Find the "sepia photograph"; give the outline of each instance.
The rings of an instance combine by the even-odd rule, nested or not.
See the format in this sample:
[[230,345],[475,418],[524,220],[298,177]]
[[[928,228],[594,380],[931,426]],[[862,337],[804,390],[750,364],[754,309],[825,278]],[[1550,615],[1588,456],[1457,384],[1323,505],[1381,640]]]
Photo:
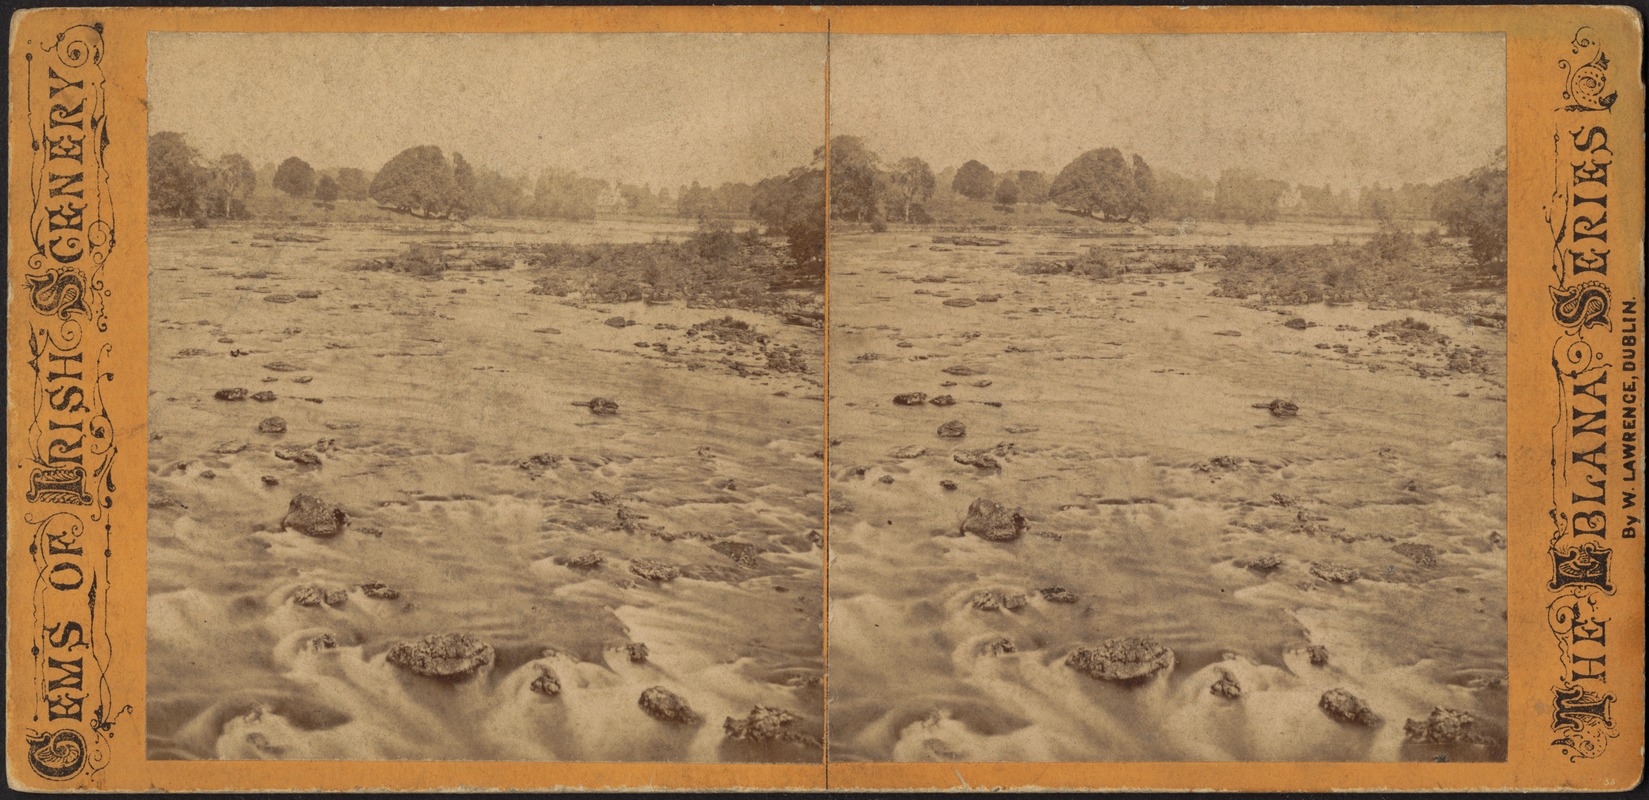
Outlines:
[[1228,34],[1208,35],[832,35],[830,175],[830,762],[1496,762],[1508,757],[1506,44],[1502,34]]
[[147,42],[148,359],[147,759],[818,763],[823,759],[825,37],[815,34],[151,33]]

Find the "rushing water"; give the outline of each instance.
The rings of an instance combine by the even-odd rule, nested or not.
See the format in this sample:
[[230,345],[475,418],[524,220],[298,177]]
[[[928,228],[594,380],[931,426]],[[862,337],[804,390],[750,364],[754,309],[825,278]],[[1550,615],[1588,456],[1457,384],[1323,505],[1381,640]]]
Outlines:
[[[1077,249],[1067,237],[1009,232],[1007,246],[936,248],[922,235],[843,236],[833,242],[831,349],[831,471],[830,747],[832,760],[1007,761],[1500,759],[1506,713],[1504,372],[1420,376],[1412,363],[1438,370],[1437,353],[1368,336],[1374,324],[1411,315],[1427,319],[1459,345],[1481,346],[1503,365],[1504,334],[1444,316],[1348,307],[1287,309],[1288,316],[1210,295],[1202,273],[1132,277],[1109,283],[1013,271],[1032,252]],[[1121,636],[1150,636],[1176,652],[1174,669],[1136,687],[1094,680],[1063,663],[1074,648]],[[1426,718],[1434,705],[1470,711],[1491,742],[1443,747],[1406,742],[1404,721]],[[958,527],[975,497],[1023,509],[1032,533],[1008,544],[961,536]],[[1341,723],[1317,707],[1324,691],[1348,689],[1385,719],[1371,727]],[[970,600],[980,591],[1030,596],[1022,609],[977,610]],[[954,462],[953,450],[993,448],[1003,468],[990,472]],[[1363,578],[1338,585],[1311,576],[1314,561],[1354,567]],[[899,406],[894,393],[952,394],[955,406]],[[1281,420],[1254,406],[1277,398],[1296,400],[1300,415]],[[1434,548],[1430,567],[1393,550],[1400,543]],[[1038,590],[1058,586],[1078,595],[1075,604],[1049,603]],[[1300,243],[1346,236],[1342,229],[1296,231]],[[1001,299],[953,309],[941,300],[992,294]],[[948,419],[967,425],[960,442],[935,435]],[[1111,244],[1170,244],[1183,235],[1116,239]],[[1243,565],[1264,556],[1279,556],[1281,567],[1268,574]],[[1210,691],[1225,676],[1243,688],[1237,700]],[[1305,331],[1280,324],[1296,313],[1318,324]],[[1327,647],[1328,664],[1310,664],[1310,645]]]
[[[398,249],[403,240],[365,227],[322,229],[323,243],[253,248],[250,228],[157,231],[152,240],[151,310],[148,727],[151,758],[452,759],[682,761],[817,761],[817,747],[731,741],[720,724],[762,705],[791,710],[802,735],[822,736],[821,407],[817,381],[795,376],[741,378],[716,363],[725,353],[669,330],[730,313],[819,356],[819,336],[760,315],[664,306],[576,307],[526,293],[530,277],[519,272],[454,274],[436,282],[342,268],[352,259]],[[446,683],[409,674],[385,661],[393,644],[447,631],[470,633],[494,647],[495,661],[469,681]],[[334,539],[281,530],[281,517],[298,491],[320,495],[350,513],[350,527]],[[676,727],[649,717],[636,701],[650,686],[663,686],[684,697],[706,721]],[[665,584],[644,580],[626,570],[638,558],[675,564],[683,576]],[[292,593],[307,585],[349,590],[337,607],[295,605]],[[214,401],[226,386],[275,391],[273,403]],[[278,459],[273,447],[296,444],[321,453],[318,468]],[[620,414],[603,418],[573,404],[598,395],[619,401]],[[728,541],[757,547],[755,561],[744,566],[711,546]],[[530,688],[545,665],[558,674],[562,692],[551,698]],[[598,238],[599,225],[546,233],[556,241]],[[370,598],[360,586],[376,580],[400,590],[396,599]],[[606,557],[596,570],[576,570],[565,562],[588,552]],[[260,434],[257,423],[274,414],[287,420],[285,435]],[[633,340],[671,341],[676,358],[633,346]],[[319,292],[290,304],[262,302],[267,293]],[[562,457],[552,465],[523,469],[518,462],[544,452]],[[640,323],[621,332],[601,323],[615,314]],[[648,659],[633,663],[624,647],[647,644]],[[619,235],[644,240],[658,231],[627,230]],[[618,509],[637,525],[627,533]]]

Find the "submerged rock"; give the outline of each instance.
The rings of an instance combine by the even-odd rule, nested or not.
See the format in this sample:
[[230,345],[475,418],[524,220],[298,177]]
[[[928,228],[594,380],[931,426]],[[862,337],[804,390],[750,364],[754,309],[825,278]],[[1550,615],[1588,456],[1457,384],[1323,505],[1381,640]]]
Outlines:
[[1120,681],[1137,681],[1151,676],[1160,671],[1172,669],[1176,662],[1174,652],[1152,639],[1144,637],[1123,637],[1104,640],[1098,647],[1080,647],[1067,658],[1066,665],[1097,679]]
[[399,591],[380,581],[371,581],[359,585],[366,597],[374,599],[391,600],[397,599],[402,595]]
[[1016,610],[1023,607],[1027,602],[1026,596],[1022,594],[1001,593],[987,590],[981,590],[973,594],[970,598],[970,604],[973,609],[985,611],[1004,610]]
[[985,470],[1001,470],[1001,464],[991,453],[981,450],[963,450],[953,453],[953,460],[957,463]]
[[1365,702],[1343,689],[1335,688],[1327,691],[1321,696],[1319,707],[1331,717],[1346,723],[1368,726],[1377,725],[1382,720]]
[[244,401],[249,395],[249,391],[244,388],[225,388],[217,391],[214,395],[215,399],[226,401]]
[[1272,416],[1280,418],[1293,417],[1297,415],[1298,411],[1298,405],[1291,401],[1280,399],[1274,399],[1268,403],[1260,404],[1255,404],[1255,408],[1263,408],[1268,409]]
[[561,691],[561,685],[558,674],[547,665],[539,665],[538,670],[538,675],[534,678],[529,687],[531,691],[548,696],[557,696]]
[[726,716],[724,723],[724,733],[727,738],[743,741],[766,742],[780,741],[819,746],[817,739],[792,729],[792,725],[797,721],[796,715],[786,709],[756,705],[743,720]]
[[1016,509],[1009,509],[989,499],[980,498],[973,501],[961,526],[961,533],[966,534],[973,534],[989,541],[1011,541],[1017,539],[1027,531],[1029,526],[1028,520]]
[[1212,694],[1229,699],[1237,699],[1242,696],[1243,690],[1230,673],[1224,673],[1220,679],[1209,687]]
[[613,415],[617,414],[619,407],[617,402],[607,398],[600,397],[596,397],[584,403],[575,403],[575,405],[582,405],[587,407],[593,414],[600,415]]
[[661,721],[677,724],[692,725],[700,723],[702,719],[684,699],[669,690],[659,686],[654,686],[643,691],[638,700],[640,707],[650,716]]
[[279,459],[289,461],[306,466],[316,466],[322,463],[320,456],[313,451],[294,445],[275,447],[273,454]]
[[951,298],[943,301],[943,305],[951,307],[971,307],[977,302],[968,298]]
[[944,438],[963,438],[966,434],[966,429],[965,424],[957,420],[952,420],[946,422],[939,426],[936,432],[939,437]]
[[648,559],[636,559],[630,566],[630,572],[645,579],[657,582],[667,582],[679,577],[681,573],[679,568],[668,564]]
[[591,552],[573,558],[568,560],[566,565],[571,568],[583,570],[588,570],[600,567],[604,563],[605,558],[602,554]]
[[291,599],[297,605],[307,607],[315,607],[323,604],[330,607],[336,607],[346,602],[347,594],[344,589],[329,588],[313,585],[300,587],[292,593]]
[[1404,726],[1405,734],[1410,741],[1429,744],[1484,743],[1489,738],[1478,732],[1476,718],[1468,712],[1444,707],[1434,707],[1426,720],[1407,719]]
[[1430,545],[1405,542],[1394,545],[1392,549],[1396,552],[1407,557],[1420,566],[1429,568],[1436,565],[1436,549]]
[[993,656],[997,656],[1017,652],[1016,646],[1011,640],[1004,637],[999,637],[986,643],[984,647],[985,654]]
[[287,423],[282,417],[275,416],[264,419],[258,424],[257,429],[260,433],[273,434],[281,434],[287,432]]
[[339,508],[329,504],[320,498],[310,494],[297,494],[290,502],[288,511],[282,520],[282,527],[296,530],[308,536],[323,537],[335,536],[342,532],[347,524],[347,514]]
[[265,390],[251,395],[252,400],[260,402],[274,402],[277,398],[273,391]]
[[939,484],[944,491],[954,491],[958,488],[958,484],[954,481],[946,479],[940,481]]
[[418,675],[450,681],[460,681],[471,677],[482,668],[493,663],[494,653],[492,646],[464,633],[430,634],[419,641],[398,643],[388,651],[387,662]]
[[1283,323],[1285,327],[1297,330],[1304,330],[1311,326],[1309,322],[1303,318],[1298,317],[1294,317]]
[[931,398],[928,402],[932,405],[944,407],[955,405],[956,401],[953,396],[947,394]]
[[1347,583],[1356,581],[1361,578],[1361,573],[1357,569],[1327,562],[1313,562],[1310,569],[1312,575],[1332,583]]
[[927,400],[927,395],[922,392],[911,392],[895,395],[892,401],[895,405],[910,406],[916,406],[924,404]]
[[1066,604],[1073,604],[1079,601],[1078,595],[1062,587],[1056,586],[1041,589],[1040,592],[1046,602]]
[[746,567],[753,567],[756,562],[756,557],[761,551],[755,546],[747,543],[724,540],[711,544],[711,549],[726,555],[739,565]]
[[1247,569],[1264,574],[1272,572],[1278,569],[1282,566],[1282,560],[1279,556],[1273,555],[1267,555],[1248,561],[1245,565]]

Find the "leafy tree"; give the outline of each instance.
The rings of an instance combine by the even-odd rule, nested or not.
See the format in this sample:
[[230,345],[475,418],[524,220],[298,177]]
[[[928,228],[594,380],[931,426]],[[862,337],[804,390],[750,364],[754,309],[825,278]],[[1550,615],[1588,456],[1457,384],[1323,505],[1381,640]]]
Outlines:
[[[876,220],[880,217],[877,194],[878,157],[860,137],[842,135],[830,138],[829,147],[830,213],[833,218],[864,222]],[[815,161],[824,160],[824,147],[814,153]]]
[[799,271],[810,279],[822,280],[824,272],[826,213],[824,170],[814,167],[798,167],[786,175],[767,178],[755,185],[750,215],[765,226],[769,235],[780,234],[786,237],[791,255]]
[[445,216],[456,187],[452,169],[440,148],[433,145],[422,145],[406,149],[389,160],[377,173],[369,186],[369,196],[382,206],[428,218]]
[[326,203],[335,202],[340,196],[340,188],[337,182],[331,176],[323,175],[318,181],[315,188],[314,196],[316,200]]
[[205,176],[205,183],[201,193],[208,215],[220,216],[226,219],[247,216],[245,202],[251,197],[256,185],[256,174],[248,159],[239,154],[228,154],[215,161],[210,168],[196,173]]
[[1160,206],[1157,183],[1152,170],[1145,160],[1136,153],[1132,158],[1132,175],[1134,186],[1134,206],[1131,214],[1141,221],[1149,221],[1156,213]]
[[711,191],[694,181],[691,185],[680,190],[678,196],[677,211],[680,216],[693,219],[705,219],[713,212],[713,200]]
[[929,165],[918,157],[906,157],[897,162],[888,177],[891,195],[899,204],[902,219],[907,222],[912,222],[911,207],[925,203],[931,198],[936,187],[936,179]]
[[1434,196],[1433,217],[1444,225],[1450,235],[1467,237],[1472,254],[1485,271],[1503,270],[1507,262],[1507,233],[1506,212],[1508,199],[1507,174],[1504,160],[1477,169],[1468,175],[1445,181],[1437,187]]
[[485,167],[475,170],[474,187],[471,193],[471,214],[495,218],[519,217],[528,205],[526,194],[527,180],[525,176],[509,177]]
[[1064,168],[1050,185],[1049,195],[1054,202],[1088,216],[1097,216],[1103,219],[1125,219],[1139,211],[1139,196],[1132,169],[1120,150],[1113,147],[1086,151]]
[[293,197],[308,197],[315,188],[316,173],[309,164],[296,156],[288,158],[279,165],[272,179],[273,186]]
[[352,200],[359,200],[368,198],[369,182],[365,172],[358,168],[345,167],[338,170],[336,182],[338,186],[340,197]]
[[714,190],[712,200],[713,206],[717,212],[730,215],[744,216],[748,214],[751,203],[754,198],[754,188],[749,184],[738,182],[729,182],[721,185]]
[[1020,195],[1019,188],[1015,180],[1011,177],[1004,177],[997,185],[994,195],[995,203],[1002,205],[1014,205],[1018,203]]
[[1214,212],[1222,219],[1239,219],[1250,224],[1274,220],[1278,216],[1280,199],[1287,190],[1286,184],[1278,180],[1263,178],[1250,170],[1242,169],[1229,169],[1222,172],[1215,187]]
[[969,160],[958,169],[952,183],[952,190],[974,200],[983,200],[990,196],[996,184],[995,175],[988,167],[976,160]]
[[159,213],[180,216],[194,215],[199,210],[200,202],[198,195],[199,173],[201,169],[198,152],[188,143],[183,133],[163,131],[149,136],[147,155],[148,183],[148,201],[150,208]]
[[1028,170],[1019,170],[1015,175],[1015,181],[1018,187],[1021,200],[1028,203],[1042,203],[1048,201],[1049,182],[1047,176],[1040,171]]
[[597,201],[606,188],[605,181],[581,176],[571,170],[550,168],[542,171],[535,187],[531,207],[533,215],[540,217],[580,220],[594,219]]
[[1212,196],[1216,185],[1206,177],[1189,178],[1170,172],[1164,172],[1157,176],[1157,194],[1156,212],[1158,216],[1179,220],[1205,218],[1212,214]]
[[452,156],[453,192],[448,205],[448,216],[454,218],[467,218],[475,212],[477,180],[475,171],[459,152],[455,151]]

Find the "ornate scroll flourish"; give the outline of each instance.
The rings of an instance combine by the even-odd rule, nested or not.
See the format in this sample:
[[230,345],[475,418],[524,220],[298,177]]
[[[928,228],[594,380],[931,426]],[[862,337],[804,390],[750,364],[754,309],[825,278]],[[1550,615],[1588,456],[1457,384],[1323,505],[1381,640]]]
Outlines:
[[28,178],[32,203],[27,239],[32,246],[12,292],[23,302],[14,309],[28,316],[28,366],[31,373],[27,457],[14,467],[27,485],[9,530],[33,529],[28,551],[35,568],[32,719],[25,729],[26,763],[39,777],[88,789],[113,756],[110,740],[119,719],[132,711],[132,705],[117,705],[109,678],[115,656],[108,623],[113,533],[115,429],[101,389],[114,378],[106,301],[112,294],[103,277],[116,247],[115,224],[105,153],[109,141],[102,62],[105,44],[101,23],[74,25],[45,40],[19,41],[27,72],[26,116],[32,152]]
[[1581,27],[1571,40],[1571,57],[1556,62],[1566,72],[1553,140],[1554,187],[1544,215],[1551,237],[1551,322],[1558,328],[1551,356],[1557,416],[1551,429],[1552,473],[1550,516],[1553,527],[1546,551],[1552,567],[1544,588],[1551,593],[1546,618],[1557,647],[1559,672],[1552,690],[1552,746],[1571,761],[1600,757],[1618,732],[1609,708],[1616,697],[1608,688],[1608,617],[1601,613],[1617,589],[1612,578],[1613,551],[1610,547],[1608,445],[1614,415],[1612,386],[1621,380],[1614,342],[1596,330],[1612,332],[1610,288],[1605,281],[1610,253],[1607,228],[1608,172],[1613,159],[1607,122],[1588,121],[1577,115],[1611,109],[1617,94],[1607,89],[1609,61],[1591,28]]
[[1559,67],[1568,71],[1562,98],[1570,102],[1558,110],[1566,111],[1609,111],[1617,98],[1617,92],[1607,91],[1609,60],[1599,44],[1591,38],[1592,31],[1591,27],[1580,27],[1571,41],[1571,58],[1558,60]]

